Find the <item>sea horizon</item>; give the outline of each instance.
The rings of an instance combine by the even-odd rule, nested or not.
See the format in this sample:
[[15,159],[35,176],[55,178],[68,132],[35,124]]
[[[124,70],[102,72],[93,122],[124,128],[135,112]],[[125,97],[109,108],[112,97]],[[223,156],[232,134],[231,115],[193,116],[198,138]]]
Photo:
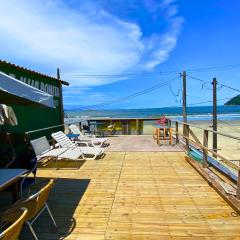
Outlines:
[[[164,107],[160,108],[147,108],[125,109],[112,109],[90,110],[83,110],[79,109],[69,110],[65,110],[65,122],[70,122],[80,120],[84,120],[94,118],[155,118],[160,117],[164,115],[171,118],[175,118],[181,120],[182,111],[182,107]],[[212,106],[192,106],[187,108],[188,119],[194,121],[199,120],[211,120],[212,110]],[[218,109],[218,119],[223,120],[240,120],[240,106],[231,106],[219,105],[217,111]]]

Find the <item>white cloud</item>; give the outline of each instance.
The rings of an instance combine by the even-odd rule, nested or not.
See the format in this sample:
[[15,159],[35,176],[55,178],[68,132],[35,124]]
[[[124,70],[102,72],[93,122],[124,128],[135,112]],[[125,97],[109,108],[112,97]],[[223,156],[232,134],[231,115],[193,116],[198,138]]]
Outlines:
[[[0,50],[3,56],[15,56],[11,59],[18,59],[26,62],[31,61],[48,69],[54,69],[59,66],[64,74],[91,73],[119,73],[136,69],[151,70],[158,65],[167,59],[171,50],[175,47],[177,39],[182,23],[182,18],[176,17],[177,7],[172,0],[164,0],[157,10],[161,9],[167,9],[166,21],[169,23],[169,29],[166,33],[160,34],[156,33],[146,38],[143,37],[142,30],[137,24],[121,20],[120,18],[109,13],[97,6],[90,11],[81,11],[81,8],[77,9],[70,8],[60,0],[10,0],[8,1],[0,0],[0,6],[1,10],[0,19],[0,35],[1,41]],[[73,86],[86,87],[95,86],[115,81],[119,81],[121,79],[91,78],[86,79],[72,78],[68,79]]]

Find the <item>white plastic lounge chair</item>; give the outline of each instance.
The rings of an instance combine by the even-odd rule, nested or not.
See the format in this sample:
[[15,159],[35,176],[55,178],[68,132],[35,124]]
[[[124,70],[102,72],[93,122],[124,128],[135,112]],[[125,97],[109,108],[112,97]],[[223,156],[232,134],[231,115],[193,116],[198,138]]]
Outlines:
[[[37,139],[31,140],[30,142],[38,160],[42,160],[41,159],[46,157],[50,157],[54,159],[57,166],[57,160],[60,159],[67,159],[76,160],[74,161],[81,159],[85,160],[85,158],[82,152],[78,149],[70,149],[69,147],[65,147],[57,148],[53,149],[50,145],[46,137],[44,136]],[[77,163],[76,161],[76,165],[77,167]]]
[[72,124],[72,125],[69,126],[70,131],[74,134],[79,135],[78,140],[81,141],[90,141],[93,146],[96,147],[102,147],[104,143],[109,139],[107,138],[97,138],[94,136],[90,137],[92,136],[86,136],[79,130],[77,126]]
[[[85,159],[94,159],[94,160],[98,157],[102,156],[104,153],[104,149],[103,149],[99,147],[81,147],[74,143],[61,131],[54,133],[51,135],[56,142],[63,148],[68,148],[72,150],[72,151],[81,152],[84,156]],[[66,154],[64,153],[59,156],[60,157],[62,157]],[[89,155],[93,157],[88,158],[85,156]]]
[[45,136],[32,140],[30,140],[30,142],[37,158],[37,160],[39,160],[46,157],[51,157],[55,158],[62,154],[68,150],[68,148],[57,148],[53,149],[50,145],[46,137],[47,136]]

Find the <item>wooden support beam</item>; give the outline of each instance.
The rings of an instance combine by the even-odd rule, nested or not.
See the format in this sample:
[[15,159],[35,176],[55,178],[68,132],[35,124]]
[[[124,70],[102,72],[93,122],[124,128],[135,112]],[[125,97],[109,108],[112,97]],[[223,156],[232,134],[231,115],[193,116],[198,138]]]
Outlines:
[[175,126],[176,138],[176,144],[180,143],[179,142],[179,126],[178,122],[175,122]]
[[[208,167],[208,154],[207,150],[203,148],[202,151],[203,149],[203,166],[204,168]],[[203,139],[203,146],[207,148],[208,148],[208,130],[204,130]]]
[[140,134],[139,125],[139,121],[140,120],[136,119],[136,134],[139,135]]
[[238,175],[237,188],[236,196],[238,200],[239,199],[240,201],[240,170],[238,170]]
[[189,132],[190,134],[197,143],[202,144],[201,142],[194,133],[191,129],[192,128],[189,128]]
[[189,125],[188,124],[184,124],[183,127],[183,135],[185,139],[185,144],[187,153],[189,150]]

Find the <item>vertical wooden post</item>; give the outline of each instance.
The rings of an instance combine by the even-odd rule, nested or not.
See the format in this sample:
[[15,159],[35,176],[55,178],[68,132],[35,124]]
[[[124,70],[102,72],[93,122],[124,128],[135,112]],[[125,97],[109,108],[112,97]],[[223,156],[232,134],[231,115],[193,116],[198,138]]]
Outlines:
[[83,123],[79,122],[79,129],[81,132],[82,128],[82,124]]
[[[213,131],[217,131],[217,82],[216,78],[213,78],[213,83],[212,81],[213,89],[213,113],[212,111],[213,116],[212,121]],[[213,140],[212,145],[213,151],[217,153],[217,133],[213,133]],[[213,154],[214,157],[218,157],[217,156]]]
[[176,144],[180,143],[179,142],[179,126],[177,120],[175,123],[176,139]]
[[62,89],[62,85],[60,77],[60,70],[61,69],[57,68],[57,78],[59,82],[58,81],[59,87],[59,92],[60,96],[58,97],[60,97],[59,101],[60,107],[60,112],[61,124],[64,124],[64,117],[63,102],[63,98]]
[[169,118],[167,123],[170,128],[172,124],[171,118],[170,120]]
[[[208,151],[204,149],[203,150],[203,167],[208,167],[208,159],[207,161],[208,155]],[[203,145],[204,147],[208,147],[208,130],[204,130],[203,139]]]
[[140,120],[136,119],[136,134],[139,135],[140,134],[139,127],[139,121]]
[[129,120],[126,120],[126,135],[129,135]]
[[237,188],[236,196],[238,200],[239,199],[240,201],[240,170],[238,170],[238,175]]
[[182,76],[182,108],[183,122],[187,122],[187,110],[186,105],[187,107],[186,94],[186,71],[183,71]]
[[189,125],[186,125],[186,135],[187,137],[186,141],[187,151],[189,151],[189,139],[188,139],[190,134],[189,127]]
[[189,138],[188,140],[189,136],[189,132],[190,133],[189,129],[189,125],[184,123],[183,128],[183,134],[186,138],[185,137],[186,150],[188,153],[189,149]]
[[158,146],[160,143],[160,128],[156,128],[157,142]]

